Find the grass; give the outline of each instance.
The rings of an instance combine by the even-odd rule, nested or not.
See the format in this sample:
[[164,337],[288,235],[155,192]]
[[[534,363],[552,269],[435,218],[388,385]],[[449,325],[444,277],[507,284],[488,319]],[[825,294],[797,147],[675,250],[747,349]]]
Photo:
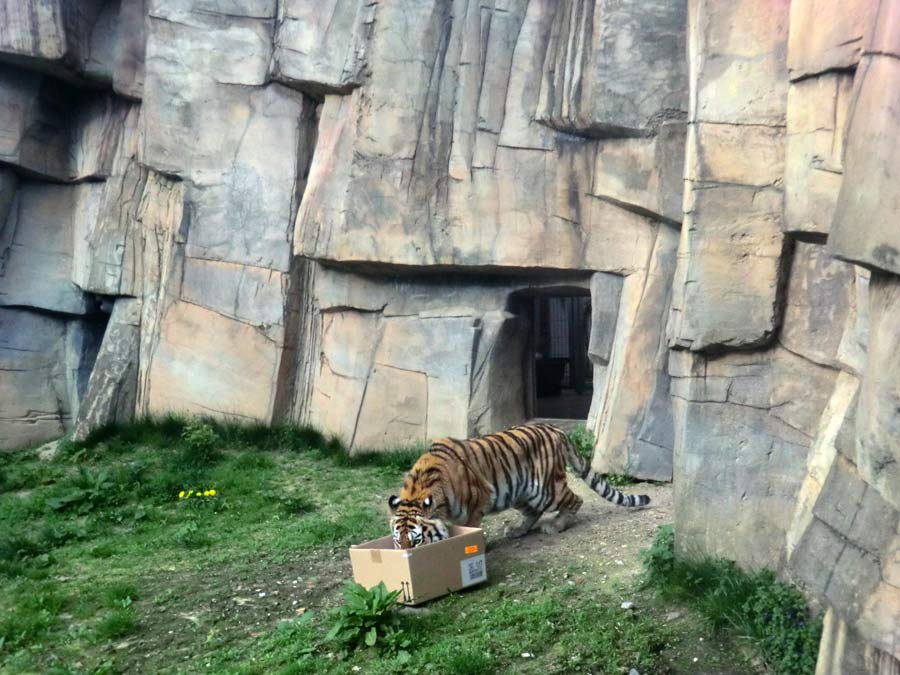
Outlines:
[[[529,561],[494,557],[488,585],[429,604],[428,613],[397,616],[395,647],[348,648],[325,639],[341,600],[339,583],[349,576],[346,546],[387,533],[386,499],[399,485],[421,449],[349,457],[339,443],[307,428],[232,425],[172,417],[99,430],[83,443],[64,442],[56,459],[41,462],[28,450],[0,456],[0,673],[107,673],[148,672],[197,673],[347,673],[356,664],[369,673],[541,673],[596,672],[681,672],[669,653],[673,645],[697,642],[698,621],[669,625],[664,619],[668,606],[647,594],[634,612],[620,609],[621,593],[637,599],[640,591],[605,587],[575,561],[546,558]],[[212,490],[216,495],[178,499],[179,492]],[[578,587],[566,580],[574,575],[587,579]]]
[[[51,462],[40,462],[30,451],[0,454],[0,593],[0,672],[42,672],[73,659],[86,663],[86,672],[108,662],[102,646],[142,631],[141,615],[150,601],[137,592],[138,580],[164,586],[159,569],[179,578],[206,569],[237,569],[258,563],[279,564],[298,553],[311,554],[381,535],[386,527],[380,500],[357,502],[359,495],[384,494],[400,480],[401,467],[411,465],[415,449],[389,456],[347,457],[339,444],[308,428],[229,425],[170,417],[100,430],[82,443],[63,442],[60,454]],[[179,490],[216,488],[216,497],[179,501]],[[342,495],[345,481],[354,487]]]
[[[569,434],[570,439],[582,456],[588,460],[592,459],[596,441],[594,434],[583,424],[577,424]],[[616,487],[621,487],[631,485],[636,482],[632,477],[625,474],[607,474],[606,479],[609,484]]]
[[406,654],[376,647],[347,651],[338,644],[322,641],[321,634],[331,623],[327,616],[282,622],[272,634],[241,651],[237,648],[219,655],[210,662],[213,671],[241,675],[269,673],[345,673],[355,664],[368,673],[439,673],[443,675],[462,675],[503,672],[532,673],[573,673],[577,672],[626,673],[635,666],[642,672],[666,672],[661,655],[673,635],[653,615],[624,612],[606,594],[576,593],[557,583],[547,575],[540,575],[533,581],[545,589],[538,598],[520,595],[497,583],[484,587],[475,594],[458,594],[443,600],[425,615],[400,616],[398,629],[412,645]]
[[804,598],[798,589],[777,580],[771,571],[765,570],[752,574],[744,572],[731,562],[705,558],[694,560],[676,557],[674,545],[675,535],[671,526],[661,526],[652,545],[643,555],[646,582],[663,600],[684,603],[699,612],[715,631],[728,630],[741,637],[749,639],[770,670],[777,675],[807,675],[814,672],[822,627],[821,619],[811,616]]

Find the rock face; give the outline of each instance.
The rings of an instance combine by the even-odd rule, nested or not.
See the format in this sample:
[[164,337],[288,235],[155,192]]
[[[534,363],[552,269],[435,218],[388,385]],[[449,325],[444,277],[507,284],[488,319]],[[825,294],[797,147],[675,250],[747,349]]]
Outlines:
[[[899,35],[895,3],[796,0],[784,2],[693,3],[688,27],[692,99],[686,161],[685,218],[669,328],[669,364],[675,407],[676,544],[684,555],[715,554],[752,567],[770,566],[801,583],[828,608],[817,673],[889,672],[900,667],[900,559],[897,555],[898,422],[896,356],[896,272],[891,252],[896,234],[889,225],[900,207],[896,202],[896,88],[890,85]],[[720,161],[725,138],[746,152]],[[703,125],[712,115],[718,131],[709,137]]]
[[174,411],[233,419],[314,424],[358,452],[491,432],[537,415],[537,391],[545,385],[550,302],[580,297],[588,330],[565,333],[590,375],[590,409],[584,421],[597,440],[592,464],[599,470],[675,482],[677,545],[683,554],[713,554],[752,568],[768,566],[802,583],[827,609],[820,673],[900,667],[900,567],[898,561],[900,430],[898,170],[899,4],[861,0],[405,0],[282,0],[0,0],[0,447],[32,446],[72,431],[81,439],[99,425]]

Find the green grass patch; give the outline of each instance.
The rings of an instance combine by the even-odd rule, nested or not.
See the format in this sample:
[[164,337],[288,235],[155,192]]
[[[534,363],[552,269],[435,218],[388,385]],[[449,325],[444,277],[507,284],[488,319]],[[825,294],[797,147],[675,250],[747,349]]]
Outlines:
[[357,588],[346,593],[344,601],[335,612],[284,622],[258,642],[218,652],[210,665],[218,673],[347,673],[354,665],[369,673],[435,673],[443,675],[477,675],[500,672],[533,673],[626,673],[632,668],[661,674],[668,672],[662,652],[674,634],[650,612],[623,612],[612,597],[595,591],[579,593],[544,578],[545,588],[539,596],[511,593],[501,585],[489,585],[472,594],[454,595],[432,604],[425,615],[398,615],[384,594]]
[[[55,459],[43,462],[26,450],[0,456],[0,674],[48,672],[121,673],[133,672],[226,673],[347,673],[357,664],[367,673],[525,673],[612,672],[668,672],[664,648],[678,637],[662,618],[666,608],[647,606],[629,612],[598,583],[575,587],[562,576],[588,573],[567,567],[549,571],[544,564],[505,563],[491,567],[491,582],[475,591],[450,596],[430,604],[426,615],[410,615],[385,607],[386,623],[367,626],[360,640],[327,640],[346,570],[346,546],[388,533],[387,495],[395,493],[422,448],[405,448],[395,453],[348,455],[340,443],[308,428],[231,424],[173,416],[98,430],[82,443],[63,442]],[[511,573],[528,584],[501,581]],[[757,613],[770,611],[759,603]]]
[[811,616],[802,593],[794,587],[779,581],[770,570],[747,574],[730,561],[708,559],[691,560],[677,557],[674,550],[675,536],[672,526],[660,526],[652,546],[642,554],[646,583],[664,600],[682,603],[695,609],[706,619],[715,631],[727,630],[750,640],[772,672],[778,675],[807,675],[814,672],[822,627],[821,619]]
[[583,424],[577,424],[568,435],[570,440],[575,446],[583,457],[588,460],[592,458],[596,440],[594,434]]
[[[13,664],[7,672],[51,672],[57,663],[82,661],[85,671],[110,666],[102,645],[153,629],[145,615],[152,601],[142,600],[136,589],[148,585],[150,598],[166,597],[168,579],[277,564],[303,556],[317,556],[387,532],[387,517],[381,503],[396,487],[420,450],[405,450],[396,456],[372,455],[349,457],[339,442],[305,427],[226,424],[210,420],[171,416],[100,429],[82,443],[63,441],[58,455],[52,461],[41,461],[29,450],[0,454],[0,624],[0,662]],[[190,592],[179,591],[189,603],[197,602]],[[202,496],[178,499],[192,490]]]
[[97,624],[95,632],[96,638],[101,641],[108,641],[123,638],[137,631],[138,624],[134,611],[130,608],[116,608],[105,613]]
[[[587,460],[591,460],[596,442],[595,435],[582,424],[577,424],[569,434],[569,438],[576,447],[581,455]],[[631,485],[637,482],[631,477],[624,474],[606,474],[605,479],[611,486],[620,487]]]

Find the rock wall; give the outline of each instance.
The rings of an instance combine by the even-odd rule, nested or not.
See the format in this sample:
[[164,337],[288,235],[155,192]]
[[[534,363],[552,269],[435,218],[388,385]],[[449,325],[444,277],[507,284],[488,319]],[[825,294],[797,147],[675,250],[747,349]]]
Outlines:
[[486,432],[532,416],[534,299],[549,294],[590,294],[593,393],[587,424],[597,437],[595,468],[675,483],[678,544],[683,553],[723,555],[749,567],[771,566],[803,584],[829,610],[819,672],[834,673],[893,667],[900,656],[900,474],[900,416],[898,183],[899,4],[861,0],[378,0],[0,0],[0,447],[18,447],[139,415],[179,411],[236,419],[308,422],[341,437],[354,452]]
[[900,554],[897,463],[900,458],[897,397],[897,270],[893,265],[898,207],[896,142],[900,129],[894,80],[900,39],[898,3],[822,0],[713,2],[691,1],[688,26],[691,98],[685,168],[685,212],[668,333],[676,431],[675,472],[677,545],[683,553],[719,555],[752,567],[770,566],[801,583],[828,611],[817,673],[894,672],[900,665]]

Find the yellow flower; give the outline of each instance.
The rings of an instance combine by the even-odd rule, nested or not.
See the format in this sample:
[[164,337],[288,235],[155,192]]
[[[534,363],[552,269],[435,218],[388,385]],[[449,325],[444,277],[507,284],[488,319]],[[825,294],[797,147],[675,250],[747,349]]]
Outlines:
[[178,495],[179,500],[180,499],[183,499],[185,495],[185,491],[183,490],[181,490]]
[[189,490],[186,495],[186,498],[188,498],[192,496],[193,492],[193,490]]
[[210,496],[215,496],[216,494],[216,490],[214,489],[210,489],[209,492]]

